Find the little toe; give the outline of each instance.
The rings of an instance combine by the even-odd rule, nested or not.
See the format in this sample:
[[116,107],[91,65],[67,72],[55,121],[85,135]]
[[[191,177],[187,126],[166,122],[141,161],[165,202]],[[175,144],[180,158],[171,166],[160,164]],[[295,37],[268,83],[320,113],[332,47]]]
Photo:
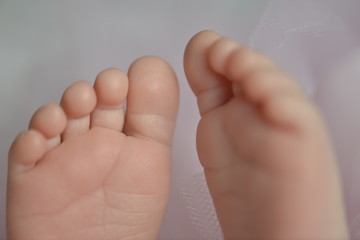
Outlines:
[[47,146],[48,150],[53,148],[58,145],[61,141],[60,136],[61,132],[63,132],[66,126],[67,121],[66,116],[62,109],[59,105],[55,104],[50,104],[45,106],[38,109],[33,116],[31,120],[29,125],[29,129],[34,129],[41,133],[47,140],[48,142]]
[[84,81],[78,81],[70,86],[68,89],[66,89],[61,100],[61,105],[68,118],[68,122],[65,130],[62,135],[62,139],[64,140],[67,138],[78,135],[85,132],[89,130],[90,124],[90,114],[95,107],[96,103],[96,95],[94,90],[92,86],[88,82]]
[[215,72],[210,66],[207,58],[209,49],[217,40],[221,38],[218,34],[212,31],[204,31],[195,35],[189,42],[185,50],[184,57],[184,69],[190,86],[197,97],[200,115],[202,115],[225,103],[232,96],[231,89],[231,83],[228,81],[221,75]]
[[41,133],[36,130],[31,129],[22,133],[16,138],[11,147],[9,151],[9,172],[16,171],[25,171],[32,168],[42,158],[46,151],[47,147],[47,140]]
[[168,63],[161,59],[156,57],[144,57],[135,61],[131,66],[128,73],[129,79],[129,89],[126,113],[124,130],[127,135],[143,138],[161,143],[165,145],[171,145],[178,107],[179,97],[179,91],[177,79],[173,70]]
[[95,82],[94,87],[97,97],[97,104],[95,109],[91,115],[91,128],[96,127],[101,127],[121,131],[123,127],[124,121],[124,103],[126,99],[128,90],[128,82],[127,75],[121,71],[115,68],[111,68],[99,73],[97,77]]

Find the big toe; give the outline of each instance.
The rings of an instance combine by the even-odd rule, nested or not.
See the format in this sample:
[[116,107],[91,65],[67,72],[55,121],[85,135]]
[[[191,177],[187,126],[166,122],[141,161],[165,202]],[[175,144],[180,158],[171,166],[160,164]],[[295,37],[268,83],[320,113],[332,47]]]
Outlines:
[[167,145],[171,145],[178,107],[179,97],[179,91],[177,79],[173,70],[167,62],[157,57],[144,57],[135,61],[131,66],[128,73],[129,81],[129,88],[124,131],[128,135],[148,139]]
[[184,68],[186,76],[190,86],[198,100],[199,113],[202,115],[224,104],[231,96],[231,83],[222,76],[214,71],[209,64],[208,57],[208,52],[211,47],[221,36],[212,31],[202,31],[194,36],[189,42],[186,47],[184,55]]

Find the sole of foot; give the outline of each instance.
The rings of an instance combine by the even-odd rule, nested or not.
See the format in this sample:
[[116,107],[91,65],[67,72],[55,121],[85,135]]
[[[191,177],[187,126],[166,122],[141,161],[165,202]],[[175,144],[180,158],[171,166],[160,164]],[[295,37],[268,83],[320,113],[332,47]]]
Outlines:
[[228,38],[222,37],[213,31],[203,31],[193,37],[186,47],[184,59],[185,72],[190,85],[197,98],[201,118],[197,132],[197,149],[219,220],[226,239],[346,239],[348,235],[345,221],[341,188],[334,153],[324,124],[317,110],[294,80],[289,77],[272,61],[260,52],[248,48]]
[[105,70],[97,76],[94,86],[84,81],[74,83],[64,93],[60,104],[49,104],[36,111],[29,124],[29,130],[22,133],[15,139],[9,152],[9,160],[7,206],[7,231],[9,240],[71,239],[75,240],[106,239],[156,239],[160,228],[167,205],[170,185],[170,161],[172,140],[178,106],[178,84],[173,70],[164,60],[154,57],[144,57],[134,61],[127,74],[115,68]]

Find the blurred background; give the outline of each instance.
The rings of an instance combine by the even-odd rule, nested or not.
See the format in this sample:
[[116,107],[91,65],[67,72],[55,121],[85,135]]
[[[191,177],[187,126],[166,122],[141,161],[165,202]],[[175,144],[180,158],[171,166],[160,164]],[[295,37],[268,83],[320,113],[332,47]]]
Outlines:
[[174,67],[180,83],[181,93],[180,109],[173,152],[173,185],[169,207],[159,239],[216,239],[200,230],[182,193],[182,182],[201,172],[195,149],[195,139],[196,125],[199,119],[195,100],[187,84],[183,71],[182,61],[184,48],[191,37],[200,30],[211,29],[267,53],[282,67],[299,81],[311,98],[318,103],[330,127],[339,156],[339,163],[343,178],[349,222],[356,238],[360,209],[360,192],[358,188],[360,166],[359,159],[360,114],[354,110],[360,111],[356,104],[360,102],[359,86],[360,66],[359,30],[357,30],[359,2],[355,0],[319,0],[315,1],[265,0],[184,0],[180,1],[172,0],[105,0],[101,1],[83,0],[65,0],[61,1],[43,0],[0,0],[0,239],[5,240],[5,205],[7,162],[7,152],[12,141],[20,131],[25,130],[33,112],[40,106],[52,102],[58,102],[64,89],[75,80],[93,81],[97,73],[108,67],[115,67],[126,71],[133,60],[144,55],[155,55],[164,58]]

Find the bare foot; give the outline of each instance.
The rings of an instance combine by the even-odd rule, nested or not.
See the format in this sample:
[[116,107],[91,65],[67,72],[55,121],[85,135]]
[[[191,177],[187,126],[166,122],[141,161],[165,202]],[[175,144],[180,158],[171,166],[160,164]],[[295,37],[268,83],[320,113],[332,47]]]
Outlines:
[[[30,122],[29,130],[19,135],[13,144],[9,154],[9,165],[7,211],[8,240],[71,239],[75,240],[124,239],[156,239],[159,231],[167,204],[170,184],[170,154],[174,127],[178,104],[178,87],[175,75],[169,65],[162,60],[154,57],[145,57],[134,62],[127,75],[116,69],[108,69],[98,75],[93,89],[87,82],[78,82],[69,87],[64,93],[60,106],[55,104],[46,105],[37,111]],[[124,114],[124,104],[127,97],[126,111]]]
[[202,117],[198,126],[197,139],[197,147],[200,160],[203,166],[210,191],[213,198],[219,220],[226,239],[347,239],[347,234],[341,192],[334,154],[324,125],[317,111],[294,81],[283,73],[276,65],[263,55],[255,51],[248,49],[229,39],[223,38],[211,31],[205,31],[195,35],[186,48],[184,61],[185,71],[192,89],[197,97],[200,113]]

